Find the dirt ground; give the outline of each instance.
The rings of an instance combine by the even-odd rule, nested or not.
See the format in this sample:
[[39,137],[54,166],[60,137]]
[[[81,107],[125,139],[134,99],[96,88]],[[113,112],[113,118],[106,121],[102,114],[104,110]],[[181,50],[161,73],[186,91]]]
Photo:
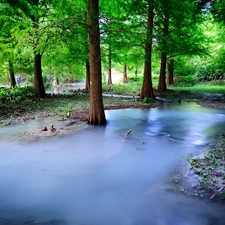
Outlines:
[[[0,103],[1,108],[0,119],[0,127],[4,127],[10,125],[22,124],[27,121],[44,120],[48,121],[45,125],[38,128],[16,133],[12,135],[1,133],[1,139],[12,141],[26,142],[39,140],[45,138],[53,138],[71,134],[87,127],[87,123],[89,100],[88,95],[78,94],[72,95],[49,95],[45,98],[39,100],[32,98],[27,99],[21,102],[13,103]],[[213,200],[225,202],[225,133],[214,138],[214,143],[209,143],[205,148],[204,153],[204,157],[195,156],[184,160],[183,168],[175,170],[168,176],[168,180],[164,188],[169,191],[175,191],[202,198],[208,198]],[[191,101],[206,107],[225,109],[225,99],[220,95],[209,95],[202,93],[197,93],[185,92],[176,93],[169,91],[162,95],[158,94],[157,100],[153,102],[142,102],[137,98],[126,98],[104,97],[104,103],[105,109],[136,108],[146,108],[157,107],[163,104],[170,104],[175,101],[182,103],[184,101]]]

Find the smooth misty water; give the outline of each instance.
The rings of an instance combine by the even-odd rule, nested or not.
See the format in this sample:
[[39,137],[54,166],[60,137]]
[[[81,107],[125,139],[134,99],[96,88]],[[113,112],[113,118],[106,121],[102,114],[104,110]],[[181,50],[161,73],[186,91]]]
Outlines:
[[[200,149],[199,145],[206,143],[213,135],[222,133],[225,125],[225,111],[203,108],[194,104],[188,103],[169,107],[163,107],[156,109],[145,110],[137,109],[127,109],[106,111],[108,123],[105,127],[90,127],[78,133],[57,139],[26,144],[2,142],[0,146],[0,225],[12,224],[85,225],[225,225],[225,206],[208,200],[190,197],[177,193],[163,191],[162,186],[168,174],[184,160],[181,156],[198,153]],[[129,129],[133,130],[126,140],[123,136]]]

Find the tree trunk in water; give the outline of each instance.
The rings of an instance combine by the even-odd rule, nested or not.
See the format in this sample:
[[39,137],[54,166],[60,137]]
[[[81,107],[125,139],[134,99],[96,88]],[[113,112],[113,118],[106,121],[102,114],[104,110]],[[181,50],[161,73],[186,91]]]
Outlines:
[[102,125],[106,123],[106,121],[103,103],[102,94],[102,88],[101,65],[101,61],[100,42],[99,19],[99,0],[89,0],[89,33],[90,55],[90,101],[88,121],[89,124],[98,125],[98,124]]
[[109,57],[108,61],[109,65],[108,70],[108,85],[112,85],[112,72],[111,63],[112,65],[111,56],[111,50],[109,47]]
[[163,52],[161,55],[161,59],[160,74],[158,87],[158,91],[161,92],[165,92],[167,90],[166,81],[166,56]]
[[170,62],[168,64],[168,76],[167,81],[168,85],[170,85],[174,84],[174,60],[170,60]]
[[90,65],[89,60],[86,60],[86,77],[85,90],[86,92],[90,92]]
[[128,82],[127,71],[127,66],[128,65],[124,64],[124,71],[123,82],[126,83]]
[[36,54],[34,58],[34,81],[35,93],[35,97],[41,98],[45,97],[45,90],[42,77],[42,67],[41,63],[42,55],[40,54]]
[[153,23],[154,14],[153,9],[153,2],[152,0],[148,0],[149,5],[148,12],[147,30],[147,34],[145,46],[145,54],[144,71],[144,75],[142,88],[141,95],[141,99],[145,99],[143,98],[148,97],[154,100],[154,96],[152,84],[152,41]]
[[9,60],[9,69],[10,79],[10,83],[11,87],[13,87],[17,84],[16,83],[15,77],[13,64],[11,60]]

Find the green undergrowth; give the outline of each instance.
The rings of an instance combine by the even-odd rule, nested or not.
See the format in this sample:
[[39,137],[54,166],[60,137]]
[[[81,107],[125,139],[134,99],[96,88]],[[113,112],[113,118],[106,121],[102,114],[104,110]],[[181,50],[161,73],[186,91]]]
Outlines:
[[171,87],[172,90],[177,91],[190,91],[201,92],[214,93],[221,94],[225,95],[225,83],[224,81],[219,82],[213,81],[212,82],[208,82],[202,83],[197,84],[191,87]]
[[[89,104],[89,95],[84,94],[68,95],[48,95],[44,98],[39,100],[34,98],[34,89],[32,86],[18,87],[17,86],[13,88],[0,87],[0,104],[1,110],[0,117],[3,117],[19,115],[23,113],[28,113],[36,111],[42,114],[48,114],[47,111],[52,113],[57,114],[69,115],[72,110],[77,111],[88,110]],[[214,81],[211,82],[203,83],[190,87],[182,87],[170,86],[166,92],[159,93],[154,88],[154,92],[157,97],[180,99],[178,98],[187,99],[199,99],[203,98],[205,93],[216,93],[220,94],[225,95],[225,84],[223,87],[223,81],[218,82]],[[114,94],[126,95],[133,96],[139,96],[141,92],[142,83],[140,77],[132,79],[130,78],[128,83],[114,84],[110,86],[105,83],[103,85],[103,93]],[[120,98],[104,97],[104,105],[107,109],[111,106],[115,107],[124,107],[129,104],[132,105],[134,101],[138,101],[138,99],[124,99]],[[143,104],[148,104],[153,101],[147,98],[142,101]],[[220,99],[223,101],[223,98]]]
[[140,83],[130,82],[132,83],[125,83],[109,85],[105,83],[104,83],[102,87],[103,89],[103,93],[108,93],[124,95],[132,96],[136,96],[140,95],[141,91],[141,87]]
[[7,102],[11,102],[15,103],[19,101],[24,100],[26,97],[31,96],[32,96],[34,92],[34,88],[31,86],[26,86],[22,88],[17,86],[13,87],[1,87],[0,90],[0,100],[2,103]]

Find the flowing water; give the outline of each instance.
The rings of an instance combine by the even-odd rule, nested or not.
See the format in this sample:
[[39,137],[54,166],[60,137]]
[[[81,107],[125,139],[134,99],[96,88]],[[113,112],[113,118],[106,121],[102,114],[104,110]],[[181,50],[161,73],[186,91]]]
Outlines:
[[[171,171],[178,167],[184,160],[181,156],[198,153],[203,145],[207,143],[213,135],[222,133],[225,125],[225,111],[203,108],[191,103],[185,103],[180,105],[175,105],[170,107],[165,105],[160,108],[146,110],[136,109],[127,109],[106,111],[107,125],[103,127],[91,127],[69,136],[26,144],[18,143],[8,143],[1,140],[0,151],[0,225],[13,224],[17,225],[26,224],[71,225],[225,225],[225,205],[198,197],[191,197],[181,193],[170,192],[163,189],[163,182]],[[133,129],[125,140],[124,135],[129,129]],[[22,124],[18,129],[21,129],[26,125]],[[14,129],[10,125],[7,129]],[[26,126],[30,127],[27,121]]]

